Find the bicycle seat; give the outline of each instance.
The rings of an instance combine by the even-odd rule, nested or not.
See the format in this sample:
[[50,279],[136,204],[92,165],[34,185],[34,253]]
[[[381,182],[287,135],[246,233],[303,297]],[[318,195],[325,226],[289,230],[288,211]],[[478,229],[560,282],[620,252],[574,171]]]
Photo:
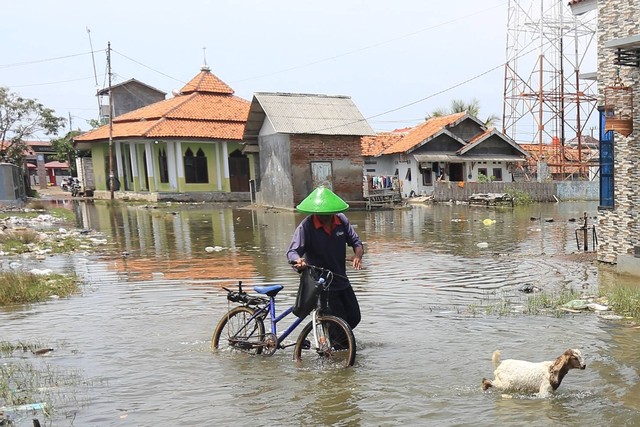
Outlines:
[[271,297],[275,297],[279,291],[283,289],[285,287],[282,285],[268,285],[262,286],[253,286],[255,287],[253,289],[257,292],[261,294],[266,294],[266,295]]

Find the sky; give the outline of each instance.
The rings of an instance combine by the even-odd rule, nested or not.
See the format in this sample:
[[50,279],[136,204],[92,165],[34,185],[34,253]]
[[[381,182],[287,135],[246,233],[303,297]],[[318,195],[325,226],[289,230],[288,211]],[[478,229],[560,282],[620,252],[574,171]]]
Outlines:
[[99,117],[96,90],[108,86],[106,44],[111,43],[111,65],[113,85],[133,78],[167,93],[168,97],[197,74],[205,62],[214,74],[233,88],[236,95],[250,101],[255,92],[311,93],[349,96],[375,131],[387,131],[416,125],[436,109],[449,107],[452,99],[479,100],[481,116],[502,115],[507,28],[507,0],[394,0],[326,0],[319,2],[292,0],[185,0],[179,1],[149,0],[96,2],[84,0],[39,1],[23,0],[3,3],[3,24],[0,28],[0,84],[26,98],[36,99],[58,115],[71,120],[73,129],[89,130],[88,120]]

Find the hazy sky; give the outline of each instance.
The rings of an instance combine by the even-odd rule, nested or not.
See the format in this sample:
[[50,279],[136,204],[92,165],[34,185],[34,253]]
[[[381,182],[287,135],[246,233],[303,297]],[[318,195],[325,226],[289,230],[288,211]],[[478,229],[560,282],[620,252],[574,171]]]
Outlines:
[[211,71],[235,90],[237,96],[250,100],[254,92],[289,92],[349,95],[374,129],[380,131],[415,125],[436,108],[449,106],[451,99],[480,100],[481,116],[501,115],[506,48],[507,0],[458,0],[454,1],[414,0],[325,0],[321,2],[298,0],[185,0],[179,1],[115,0],[100,2],[81,0],[43,1],[4,1],[1,31],[0,84],[27,98],[35,98],[61,116],[72,118],[74,128],[88,129],[87,120],[97,118],[96,75],[99,89],[107,85],[106,46],[111,41],[113,84],[133,78],[171,94],[199,72],[205,57]]

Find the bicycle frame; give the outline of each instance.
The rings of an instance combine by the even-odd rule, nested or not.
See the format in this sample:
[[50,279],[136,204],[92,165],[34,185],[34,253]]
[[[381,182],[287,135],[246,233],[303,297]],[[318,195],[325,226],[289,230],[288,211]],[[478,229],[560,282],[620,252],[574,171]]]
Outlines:
[[266,318],[267,312],[268,311],[270,322],[270,331],[277,339],[278,347],[283,349],[282,342],[307,318],[298,318],[280,335],[278,335],[277,326],[278,323],[292,313],[294,306],[290,307],[278,315],[276,313],[276,308],[275,297],[269,297],[269,303],[259,308],[247,322],[248,324],[256,318]]

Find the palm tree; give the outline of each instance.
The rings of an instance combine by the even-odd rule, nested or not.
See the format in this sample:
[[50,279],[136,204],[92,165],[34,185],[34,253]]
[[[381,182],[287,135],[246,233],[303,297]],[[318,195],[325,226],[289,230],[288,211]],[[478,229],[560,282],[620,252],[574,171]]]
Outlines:
[[[480,102],[475,98],[468,103],[463,100],[457,99],[453,99],[449,108],[439,108],[435,110],[430,114],[427,115],[425,119],[427,120],[433,117],[439,117],[451,114],[466,112],[474,117],[478,117],[480,110]],[[500,121],[500,119],[496,114],[491,114],[483,122],[486,127],[491,127],[496,123]]]

